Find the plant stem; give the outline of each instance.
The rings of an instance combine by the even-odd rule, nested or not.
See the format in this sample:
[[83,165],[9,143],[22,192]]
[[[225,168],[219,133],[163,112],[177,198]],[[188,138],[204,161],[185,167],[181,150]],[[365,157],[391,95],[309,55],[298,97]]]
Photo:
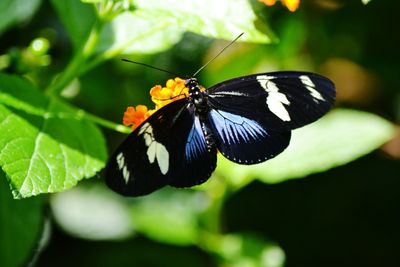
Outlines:
[[76,77],[76,73],[83,61],[81,53],[76,53],[65,69],[56,79],[44,92],[48,95],[56,95],[60,94],[63,89]]
[[86,41],[75,53],[72,59],[69,63],[66,68],[56,79],[45,91],[47,95],[59,95],[62,91],[74,78],[78,76],[81,68],[87,60],[91,55],[98,41],[100,31],[103,24],[102,22],[98,20],[94,24],[88,37]]
[[132,129],[123,125],[112,122],[104,119],[92,114],[86,112],[82,110],[84,112],[83,117],[88,120],[93,122],[106,128],[108,128],[116,131],[121,133],[125,133],[128,134],[132,132]]

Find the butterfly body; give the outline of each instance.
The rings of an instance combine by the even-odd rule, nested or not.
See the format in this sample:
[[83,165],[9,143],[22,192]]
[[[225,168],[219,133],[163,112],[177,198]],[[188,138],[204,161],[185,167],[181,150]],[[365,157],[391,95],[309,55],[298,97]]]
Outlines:
[[135,196],[148,194],[166,185],[177,187],[188,187],[203,183],[208,179],[216,167],[217,151],[230,160],[240,164],[255,164],[271,159],[283,151],[289,144],[292,129],[301,127],[318,119],[330,109],[335,100],[335,88],[330,80],[320,75],[304,72],[277,72],[273,73],[263,73],[236,78],[222,82],[205,90],[194,77],[184,81],[189,93],[187,97],[173,102],[158,110],[131,133],[110,159],[106,169],[106,183],[114,190],[124,195]]
[[201,124],[201,128],[208,151],[211,152],[216,146],[212,132],[209,125],[207,116],[210,109],[208,101],[208,97],[206,93],[202,90],[196,78],[192,78],[185,80],[185,85],[188,89],[189,93],[188,102],[189,100],[189,105],[193,105],[194,109],[195,116],[197,116]]

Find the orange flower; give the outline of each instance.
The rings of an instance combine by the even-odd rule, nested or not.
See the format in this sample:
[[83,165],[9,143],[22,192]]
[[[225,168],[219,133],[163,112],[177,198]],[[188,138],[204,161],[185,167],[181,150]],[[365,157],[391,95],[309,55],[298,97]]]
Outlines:
[[[300,3],[300,0],[281,0],[281,4],[284,6],[286,6],[288,10],[292,12],[296,11],[299,7]],[[276,2],[276,0],[258,0],[258,1],[263,3],[267,5],[267,6],[271,6],[275,4]]]
[[300,0],[281,0],[281,3],[285,6],[286,6],[289,11],[294,12],[298,9],[300,4]]
[[174,101],[180,99],[185,98],[189,95],[188,88],[184,86],[185,80],[178,78],[170,79],[166,82],[166,86],[156,85],[150,89],[150,93],[152,100],[155,104],[155,109],[148,110],[147,106],[141,105],[136,106],[136,110],[134,107],[128,107],[124,113],[123,122],[124,126],[131,126],[132,130],[136,128],[144,121],[159,109],[168,104]]
[[173,80],[174,79],[169,79],[166,83],[166,87],[162,87],[159,85],[157,85],[152,88],[151,87],[150,93],[152,100],[156,105],[156,109],[158,109],[176,100],[184,98],[188,96],[188,88],[185,87],[184,80],[180,78],[176,78]]
[[273,6],[276,2],[276,0],[259,0],[259,2],[261,2],[268,6]]
[[126,126],[131,126],[132,130],[133,130],[143,122],[149,116],[148,114],[149,112],[147,107],[143,105],[139,105],[135,107],[128,107],[124,113],[123,120],[123,124]]

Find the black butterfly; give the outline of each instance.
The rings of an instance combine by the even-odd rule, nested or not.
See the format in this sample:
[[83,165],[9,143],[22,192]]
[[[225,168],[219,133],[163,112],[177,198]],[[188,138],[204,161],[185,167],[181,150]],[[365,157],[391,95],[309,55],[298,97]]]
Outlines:
[[227,80],[203,91],[196,78],[185,79],[185,84],[189,89],[189,97],[175,101],[161,108],[146,120],[123,142],[109,161],[106,170],[106,181],[109,187],[122,195],[133,196],[145,195],[167,185],[175,187],[188,187],[204,183],[215,169],[218,151],[231,161],[241,164],[256,164],[272,158],[280,153],[289,145],[291,130],[313,122],[325,114],[333,105],[335,98],[335,86],[329,79],[316,74],[304,72],[276,72],[251,75]]

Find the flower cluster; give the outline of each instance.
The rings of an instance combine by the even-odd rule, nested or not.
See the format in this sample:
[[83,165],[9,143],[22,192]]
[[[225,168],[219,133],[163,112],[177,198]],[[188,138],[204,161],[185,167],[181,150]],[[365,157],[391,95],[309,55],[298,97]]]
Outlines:
[[145,105],[139,105],[135,107],[128,107],[124,113],[123,120],[123,124],[126,126],[131,126],[132,130],[136,128],[145,120],[149,117],[156,111],[166,105],[174,101],[187,97],[189,93],[187,87],[185,87],[185,80],[178,78],[170,79],[166,82],[166,86],[157,85],[151,88],[150,92],[151,98],[154,104],[155,104],[155,108],[149,110]]
[[[296,11],[299,7],[300,3],[300,0],[280,0],[282,5],[287,7],[288,10],[292,12]],[[258,0],[258,1],[263,3],[267,5],[268,6],[273,6],[276,2],[276,0]]]
[[156,105],[156,110],[157,110],[166,105],[176,100],[181,99],[187,97],[189,93],[187,87],[185,87],[185,80],[184,80],[180,78],[176,78],[173,80],[174,79],[169,79],[166,83],[166,87],[162,87],[159,85],[157,85],[152,88],[151,87],[150,93],[152,100]]

